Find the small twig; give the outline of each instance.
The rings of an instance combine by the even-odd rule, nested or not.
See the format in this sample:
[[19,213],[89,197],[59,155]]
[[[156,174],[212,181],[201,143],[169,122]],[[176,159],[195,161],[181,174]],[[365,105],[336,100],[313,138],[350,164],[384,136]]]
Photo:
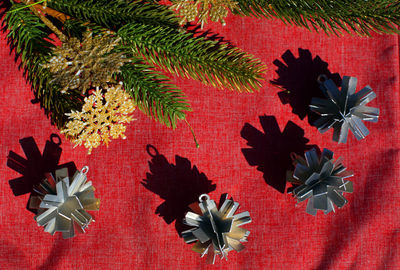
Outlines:
[[[42,14],[33,6],[37,3],[32,3],[33,1],[27,0],[23,0],[21,1],[28,5],[29,9],[37,16],[41,19],[41,21],[55,33],[62,42],[66,41],[67,39],[67,38],[55,25]],[[31,3],[33,4],[31,6],[30,3]]]
[[186,117],[184,120],[190,129],[191,132],[195,142],[196,146],[196,148],[199,148],[200,146],[197,140],[194,132],[191,126],[187,120]]
[[71,18],[71,17],[65,14],[53,9],[48,7],[44,7],[43,5],[40,4],[33,6],[38,10],[59,20],[62,24],[63,23],[67,20]]

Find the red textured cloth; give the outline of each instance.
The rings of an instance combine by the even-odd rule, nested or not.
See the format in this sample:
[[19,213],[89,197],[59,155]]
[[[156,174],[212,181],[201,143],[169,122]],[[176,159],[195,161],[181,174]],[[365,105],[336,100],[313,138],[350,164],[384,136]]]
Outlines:
[[[176,79],[176,83],[186,92],[194,111],[188,115],[188,120],[194,129],[201,147],[196,149],[188,127],[182,121],[175,130],[164,127],[137,111],[136,121],[128,125],[126,140],[114,140],[109,147],[96,148],[89,157],[83,147],[74,148],[63,136],[61,163],[73,161],[79,169],[88,164],[90,168],[88,176],[96,188],[96,196],[101,199],[100,211],[94,213],[96,220],[88,229],[86,234],[64,241],[59,234],[53,237],[36,225],[32,214],[25,209],[28,195],[14,197],[7,181],[21,176],[6,166],[6,158],[10,150],[24,156],[18,140],[32,135],[42,150],[51,133],[57,132],[38,105],[30,103],[34,97],[17,66],[2,34],[0,40],[0,138],[1,142],[0,185],[0,269],[297,269],[400,269],[399,244],[400,238],[399,119],[399,41],[396,35],[375,35],[371,38],[349,36],[330,37],[323,33],[312,33],[298,27],[286,26],[279,21],[229,16],[226,27],[212,24],[212,28],[234,44],[262,59],[269,67],[264,86],[260,92],[252,94],[241,94],[213,89],[191,80]],[[350,203],[334,214],[311,216],[305,213],[305,203],[297,205],[291,196],[278,191],[283,189],[282,175],[289,162],[288,153],[305,148],[303,136],[309,140],[308,144],[331,149],[337,157],[343,156],[345,166],[354,171],[354,193],[345,195]],[[321,134],[309,123],[305,106],[315,83],[315,79],[321,72],[358,77],[358,90],[369,84],[377,94],[377,98],[369,105],[380,109],[379,123],[366,123],[371,134],[359,142],[351,135],[347,144],[338,145],[331,140],[332,132]],[[227,262],[217,260],[215,266],[208,266],[179,236],[184,207],[189,199],[211,190],[210,196],[217,201],[221,193],[228,193],[241,204],[240,211],[250,211],[253,222],[244,226],[251,231],[245,250],[240,253],[231,252]],[[158,151],[158,156],[152,157],[145,149],[149,143]],[[269,83],[274,79],[281,90]],[[243,148],[254,148],[254,151],[241,152]]]

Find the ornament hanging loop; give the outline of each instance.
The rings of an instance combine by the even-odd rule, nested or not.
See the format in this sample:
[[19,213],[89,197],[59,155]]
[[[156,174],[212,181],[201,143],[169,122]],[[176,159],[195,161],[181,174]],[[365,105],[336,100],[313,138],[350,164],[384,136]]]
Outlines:
[[152,145],[148,144],[146,147],[146,150],[149,155],[153,158],[160,155],[159,154],[159,153],[157,149]]
[[323,84],[324,82],[328,80],[328,79],[327,75],[323,74],[322,74],[318,76],[317,81],[319,84]]
[[203,194],[199,196],[199,201],[201,202],[205,201],[209,201],[210,199],[209,195],[207,194]]
[[61,145],[61,139],[59,135],[54,133],[50,135],[50,141],[55,144],[59,146]]
[[81,173],[86,174],[88,173],[89,169],[89,167],[88,166],[84,166],[81,171]]

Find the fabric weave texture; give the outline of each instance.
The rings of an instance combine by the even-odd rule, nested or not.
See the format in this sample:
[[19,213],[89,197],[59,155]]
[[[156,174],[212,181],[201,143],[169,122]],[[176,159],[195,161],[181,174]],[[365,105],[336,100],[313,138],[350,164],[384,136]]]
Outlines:
[[[24,156],[18,142],[21,138],[32,136],[42,150],[51,133],[59,133],[37,104],[30,103],[34,97],[6,44],[4,32],[0,37],[0,192],[0,268],[7,269],[286,269],[400,269],[400,177],[399,40],[397,35],[375,35],[371,38],[346,35],[339,37],[309,31],[273,20],[235,17],[229,14],[224,27],[216,23],[207,25],[234,44],[260,58],[269,68],[264,85],[259,93],[246,94],[217,90],[188,79],[175,78],[174,82],[184,90],[190,100],[193,111],[187,117],[196,134],[201,147],[197,149],[188,127],[182,121],[174,131],[157,123],[136,110],[134,117],[138,120],[128,125],[125,140],[113,140],[108,147],[95,148],[90,156],[82,146],[76,148],[61,135],[63,152],[60,164],[73,160],[78,168],[89,166],[88,179],[96,188],[95,194],[101,201],[99,212],[94,213],[95,222],[89,227],[86,234],[64,241],[60,234],[53,237],[37,226],[32,214],[25,209],[28,195],[14,197],[7,181],[21,176],[6,166],[6,157],[10,150]],[[305,204],[297,204],[292,196],[282,193],[274,187],[282,187],[282,177],[286,168],[291,169],[288,154],[304,147],[296,147],[296,137],[302,145],[305,137],[309,144],[332,150],[336,157],[344,157],[343,164],[353,172],[354,193],[345,195],[349,203],[335,213],[313,217],[305,213]],[[178,235],[185,229],[181,223],[186,206],[205,191],[216,201],[222,193],[227,193],[240,203],[240,211],[249,211],[253,222],[245,226],[251,233],[243,251],[239,253],[230,253],[227,262],[217,260],[215,266],[208,266]],[[314,115],[307,110],[311,97],[321,95],[315,89],[315,79],[321,74],[357,77],[359,86],[370,85],[378,97],[369,105],[381,109],[378,123],[365,123],[371,133],[363,140],[357,141],[350,133],[347,144],[337,144],[331,140],[331,131],[321,135],[310,123]],[[257,150],[243,155],[242,148],[253,148]],[[281,90],[269,82],[276,81]]]

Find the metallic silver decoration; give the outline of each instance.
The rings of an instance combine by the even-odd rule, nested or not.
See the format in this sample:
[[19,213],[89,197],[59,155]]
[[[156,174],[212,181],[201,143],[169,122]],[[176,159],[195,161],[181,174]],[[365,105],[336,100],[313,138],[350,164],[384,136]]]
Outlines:
[[32,208],[39,208],[38,215],[34,217],[39,226],[44,226],[46,231],[53,235],[56,232],[62,232],[63,238],[70,238],[75,236],[75,229],[83,233],[93,219],[91,215],[87,213],[87,210],[99,210],[99,199],[94,198],[94,188],[91,181],[87,182],[86,174],[89,168],[86,166],[81,170],[76,172],[71,181],[68,176],[68,168],[63,168],[55,171],[55,179],[51,174],[47,174],[45,179],[39,186],[35,187],[35,191],[41,195],[31,199],[30,204]]
[[207,264],[214,264],[216,255],[221,257],[227,259],[227,253],[232,250],[240,251],[244,249],[242,242],[247,242],[247,238],[251,232],[240,227],[243,225],[251,222],[249,211],[234,215],[236,211],[239,207],[239,203],[233,201],[233,199],[228,199],[226,194],[221,197],[220,209],[218,210],[215,202],[206,194],[202,194],[199,198],[200,203],[195,203],[188,206],[194,211],[187,213],[184,219],[184,223],[195,228],[182,232],[185,243],[197,242],[193,245],[192,250],[201,254],[202,258],[207,253]]
[[306,212],[312,215],[316,215],[318,210],[323,210],[325,214],[335,210],[334,204],[339,208],[343,207],[348,202],[342,194],[345,192],[349,193],[353,193],[353,185],[352,181],[344,180],[354,175],[352,171],[346,171],[346,168],[341,164],[342,158],[340,158],[334,161],[333,156],[333,152],[327,149],[324,149],[320,158],[319,158],[315,148],[305,153],[305,159],[301,157],[297,156],[295,170],[292,177],[289,177],[288,181],[293,183],[296,187],[291,192],[298,202],[301,202],[309,199],[307,205]]
[[320,84],[320,88],[328,99],[312,98],[310,109],[322,116],[314,123],[322,134],[333,127],[334,131],[333,136],[333,140],[339,143],[346,143],[349,128],[358,140],[365,138],[370,133],[362,121],[378,122],[379,109],[366,106],[365,105],[374,99],[376,95],[368,85],[356,93],[357,78],[354,77],[344,76],[342,81],[341,92],[332,80],[327,78],[324,74],[317,78]]

